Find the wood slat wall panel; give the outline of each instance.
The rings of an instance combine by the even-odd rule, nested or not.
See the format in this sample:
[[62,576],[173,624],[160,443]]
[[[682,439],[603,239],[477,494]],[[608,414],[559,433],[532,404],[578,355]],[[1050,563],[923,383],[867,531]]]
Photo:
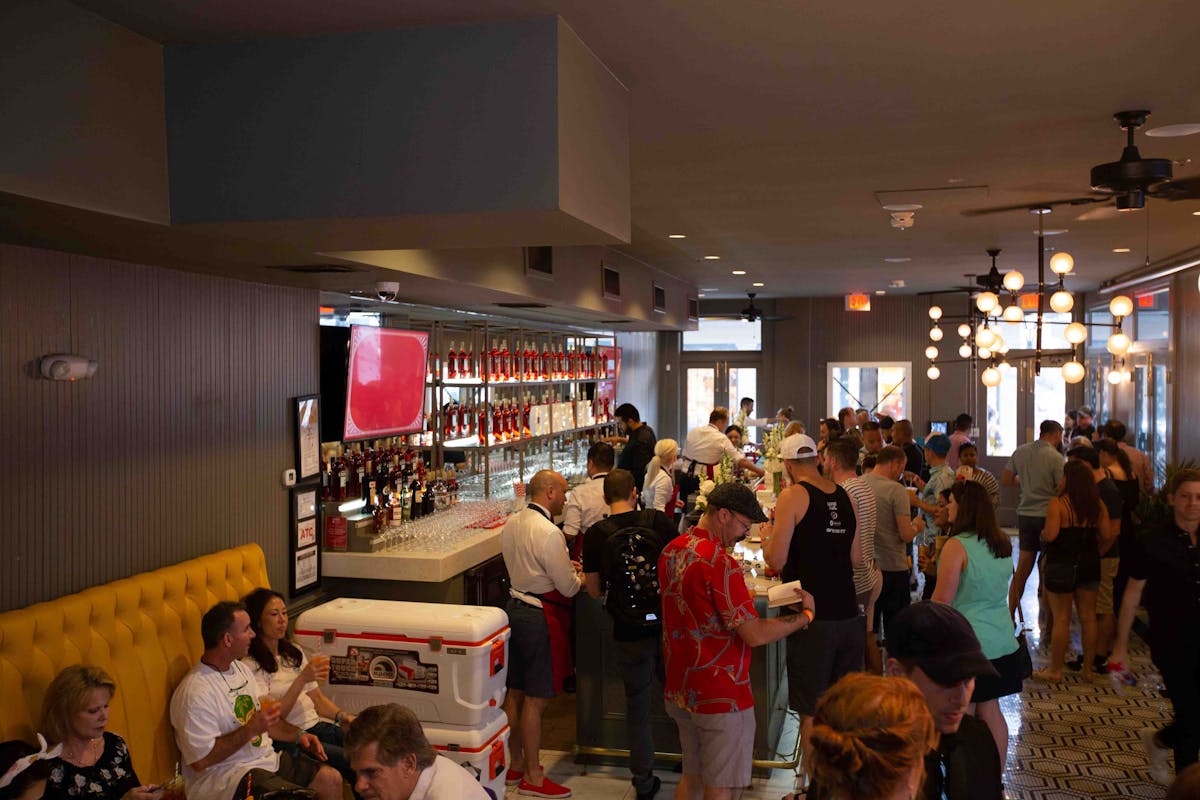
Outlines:
[[[288,496],[280,477],[294,462],[289,398],[318,391],[317,297],[314,291],[266,286],[49,251],[0,245],[0,442],[0,503],[6,514],[0,540],[0,610],[19,607],[249,541],[262,545],[273,585],[284,586],[288,575]],[[76,352],[101,362],[96,378],[71,384],[35,379],[37,358],[58,351]]]

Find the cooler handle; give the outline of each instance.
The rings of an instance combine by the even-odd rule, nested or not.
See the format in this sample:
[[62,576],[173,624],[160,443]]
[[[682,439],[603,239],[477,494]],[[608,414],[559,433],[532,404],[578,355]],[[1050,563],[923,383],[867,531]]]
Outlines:
[[469,702],[459,694],[459,687],[460,683],[457,679],[459,670],[459,665],[457,661],[452,665],[452,678],[453,690],[455,702],[464,707],[474,710],[480,710],[491,707],[497,707],[502,703],[505,690],[502,688],[484,703],[477,704]]

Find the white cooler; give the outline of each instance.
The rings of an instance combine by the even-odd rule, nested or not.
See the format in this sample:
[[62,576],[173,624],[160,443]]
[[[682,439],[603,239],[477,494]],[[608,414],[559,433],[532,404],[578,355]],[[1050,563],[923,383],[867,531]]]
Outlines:
[[504,699],[509,631],[507,615],[501,608],[343,598],[320,605],[301,614],[296,624],[296,641],[311,653],[322,653],[331,657],[329,680],[323,691],[342,708],[354,714],[371,705],[395,702],[409,707],[421,721],[476,727],[492,722]]
[[475,776],[493,798],[505,798],[505,779],[508,763],[508,742],[510,731],[506,716],[499,710],[492,721],[481,727],[472,728],[434,723],[423,723],[423,729],[429,742],[440,754],[461,765]]

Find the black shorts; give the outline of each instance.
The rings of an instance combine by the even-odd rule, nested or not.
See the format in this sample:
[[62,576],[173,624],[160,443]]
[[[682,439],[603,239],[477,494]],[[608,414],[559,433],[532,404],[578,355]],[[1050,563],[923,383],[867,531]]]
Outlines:
[[911,604],[910,579],[910,574],[909,570],[897,571],[884,570],[881,592],[875,606],[875,618],[873,628],[878,639],[881,631],[886,640],[888,624],[895,615]]
[[844,675],[864,668],[866,625],[861,615],[849,619],[833,621],[815,620],[807,627],[788,636],[786,642],[789,706],[803,716],[813,716],[818,700],[829,687]]
[[543,610],[525,603],[515,598],[510,598],[507,608],[511,633],[509,645],[510,653],[506,683],[507,687],[538,698],[551,698],[556,695],[553,677],[553,664],[549,633]]
[[1019,551],[1037,553],[1041,550],[1041,534],[1045,524],[1045,518],[1032,516],[1018,515]]
[[988,675],[980,676],[976,678],[974,690],[969,702],[978,703],[1000,698],[1021,692],[1024,683],[1020,675],[1022,654],[1019,649],[1010,654],[990,661],[999,674],[999,677]]
[[321,767],[321,763],[303,753],[295,755],[285,750],[279,752],[279,770],[273,773],[262,769],[249,770],[249,793],[245,774],[241,779],[232,796],[232,800],[245,800],[248,794],[259,797],[268,792],[306,788],[312,783]]

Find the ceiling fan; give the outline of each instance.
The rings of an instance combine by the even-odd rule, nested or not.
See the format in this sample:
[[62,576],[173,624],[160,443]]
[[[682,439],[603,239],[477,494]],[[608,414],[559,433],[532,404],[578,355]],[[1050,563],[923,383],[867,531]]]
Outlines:
[[705,317],[723,318],[732,319],[741,319],[748,322],[753,322],[757,321],[770,322],[788,320],[794,318],[790,316],[767,315],[753,303],[757,293],[749,292],[747,294],[749,301],[748,306],[736,314],[731,313],[723,314],[704,314]]
[[978,216],[1020,210],[1046,209],[1058,206],[1079,206],[1106,204],[1106,208],[1087,211],[1077,219],[1086,220],[1101,218],[1117,212],[1143,209],[1147,197],[1171,201],[1200,199],[1200,175],[1173,180],[1173,163],[1170,159],[1156,158],[1142,158],[1134,140],[1136,130],[1144,125],[1150,112],[1146,110],[1118,111],[1113,118],[1126,133],[1127,142],[1119,160],[1094,166],[1090,172],[1092,195],[1065,199],[1029,202],[997,207],[970,209],[962,212],[964,216]]

